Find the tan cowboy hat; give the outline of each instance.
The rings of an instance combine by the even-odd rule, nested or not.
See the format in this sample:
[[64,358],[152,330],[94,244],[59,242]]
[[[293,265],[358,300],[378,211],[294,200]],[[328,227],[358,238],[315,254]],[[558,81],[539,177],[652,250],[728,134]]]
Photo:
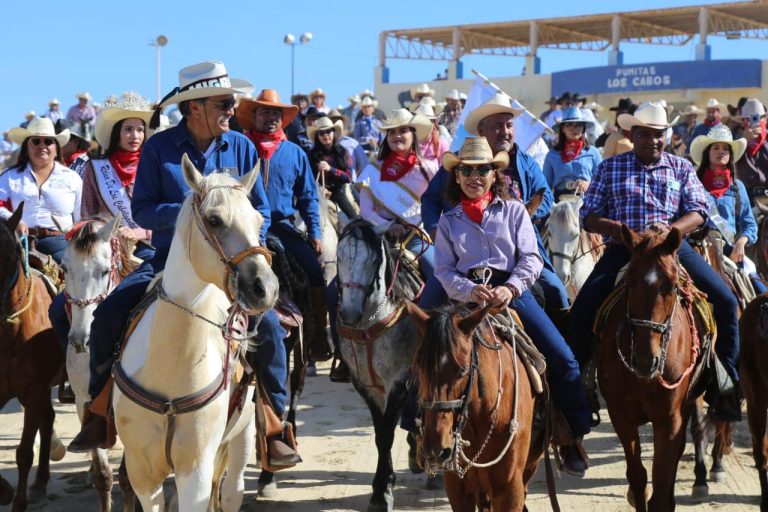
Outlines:
[[506,151],[502,151],[494,156],[491,148],[485,137],[471,137],[466,137],[458,153],[446,152],[443,157],[442,162],[443,167],[448,171],[453,171],[459,164],[476,165],[491,164],[495,170],[501,170],[506,169],[509,165],[509,156]]
[[502,113],[509,113],[516,117],[524,111],[512,107],[512,99],[505,93],[498,91],[493,97],[469,113],[465,121],[464,125],[467,132],[473,135],[478,135],[477,129],[481,120],[491,115]]
[[107,98],[104,103],[104,107],[99,113],[96,119],[94,131],[95,138],[104,151],[108,150],[113,127],[119,122],[125,119],[134,118],[140,119],[144,122],[146,135],[145,140],[152,134],[149,128],[149,124],[154,112],[147,99],[146,99],[134,91],[124,92],[121,97],[112,96]]
[[307,136],[310,141],[314,141],[317,132],[332,129],[334,130],[334,139],[337,143],[340,140],[343,129],[343,122],[339,120],[334,122],[328,116],[323,116],[318,119],[314,126],[307,127]]
[[444,99],[449,99],[458,101],[459,99],[460,101],[460,95],[458,90],[456,89],[451,89],[445,94]]
[[91,98],[90,92],[84,91],[77,94],[76,95],[76,99],[81,99],[90,100]]
[[282,125],[284,128],[295,118],[299,111],[298,106],[281,103],[278,92],[273,89],[265,89],[261,91],[256,99],[245,98],[241,98],[240,103],[236,110],[236,118],[241,127],[246,130],[253,130],[253,112],[260,106],[272,108],[278,108],[283,110]]
[[433,89],[431,89],[427,83],[422,83],[417,86],[411,90],[411,98],[415,100],[417,95],[423,95],[431,97],[434,96],[435,92]]
[[743,156],[747,146],[747,142],[745,138],[741,138],[734,141],[730,130],[722,123],[711,128],[707,135],[697,136],[692,142],[690,148],[690,155],[696,164],[700,165],[702,161],[704,151],[712,144],[719,142],[729,144],[733,154],[731,163],[734,164]]
[[164,107],[171,104],[177,104],[185,101],[221,95],[236,94],[244,94],[252,92],[254,88],[251,83],[240,79],[230,78],[228,73],[223,63],[219,61],[207,61],[182,68],[179,72],[179,85],[160,103],[159,107]]
[[427,138],[432,132],[432,122],[421,114],[414,114],[403,108],[392,111],[390,116],[382,123],[381,130],[389,130],[404,126],[412,127],[416,132],[417,139],[420,142]]
[[[437,118],[433,106],[428,102],[423,101],[416,104],[416,107],[410,110],[413,114],[420,114],[424,115],[427,119],[433,120]],[[426,97],[422,99],[427,99]]]
[[361,99],[359,94],[355,94],[355,95],[348,97],[347,100],[351,103],[360,103]]
[[378,106],[378,101],[374,99],[373,100],[371,96],[367,96],[363,97],[360,103],[360,107],[373,106],[375,110]]
[[702,109],[701,109],[694,105],[690,105],[686,106],[682,113],[684,114],[682,115],[698,115],[702,113]]
[[321,97],[326,98],[326,93],[320,88],[318,88],[310,92],[309,96],[310,100],[315,97]]
[[617,121],[621,128],[628,131],[637,126],[641,126],[659,130],[664,130],[675,124],[678,120],[679,116],[675,117],[672,121],[668,121],[668,111],[661,103],[648,101],[640,104],[634,114],[623,113],[618,116]]
[[341,121],[346,128],[350,123],[349,117],[342,113],[338,107],[333,109],[329,112],[327,116],[333,121]]
[[60,103],[58,99],[57,98],[53,98],[48,102],[49,106],[58,105],[60,105]]
[[70,131],[65,129],[57,135],[52,122],[49,118],[35,118],[31,120],[26,128],[16,127],[8,131],[8,136],[10,140],[18,144],[23,144],[26,139],[30,137],[48,137],[56,139],[60,146],[64,146],[68,141],[70,137]]
[[715,98],[711,98],[707,100],[706,109],[713,108],[717,108],[721,110],[725,107],[727,106],[722,104]]

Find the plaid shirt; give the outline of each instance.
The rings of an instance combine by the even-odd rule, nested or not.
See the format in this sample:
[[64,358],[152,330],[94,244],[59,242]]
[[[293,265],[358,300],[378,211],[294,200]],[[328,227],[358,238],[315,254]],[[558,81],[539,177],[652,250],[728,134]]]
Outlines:
[[630,151],[605,160],[599,165],[584,199],[580,214],[582,219],[591,214],[622,222],[635,231],[643,231],[650,225],[656,223],[669,224],[680,217],[690,212],[697,212],[706,220],[708,216],[707,194],[691,163],[683,158],[664,153],[658,162],[648,167],[644,166],[636,157],[634,152]]

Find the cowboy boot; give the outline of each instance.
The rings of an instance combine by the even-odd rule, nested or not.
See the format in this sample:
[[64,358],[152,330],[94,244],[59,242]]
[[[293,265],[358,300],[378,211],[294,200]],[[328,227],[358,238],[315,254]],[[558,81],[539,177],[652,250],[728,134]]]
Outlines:
[[589,466],[588,458],[582,444],[582,438],[580,437],[575,439],[573,444],[559,447],[562,464],[562,468],[565,472],[574,476],[583,477]]
[[310,355],[310,359],[314,361],[325,361],[331,358],[333,353],[331,345],[328,340],[327,329],[326,331],[328,312],[325,299],[325,291],[324,287],[312,287],[309,289],[314,323],[314,335],[312,340],[309,340]]
[[351,382],[351,374],[348,365],[341,359],[340,354],[336,350],[333,360],[329,376],[331,381],[334,382],[346,383]]
[[111,378],[100,392],[91,402],[86,405],[82,428],[66,449],[73,453],[85,453],[106,444],[108,440],[108,422],[107,418],[112,388],[112,380]]
[[265,403],[264,409],[266,428],[268,435],[266,445],[267,446],[268,460],[270,466],[283,466],[287,467],[295,465],[303,461],[298,453],[284,441],[285,431],[282,422],[274,410],[270,405]]

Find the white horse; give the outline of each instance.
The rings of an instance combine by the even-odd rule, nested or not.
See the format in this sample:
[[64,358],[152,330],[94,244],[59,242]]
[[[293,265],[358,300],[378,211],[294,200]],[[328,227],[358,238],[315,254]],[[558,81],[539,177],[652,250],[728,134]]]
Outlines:
[[[251,386],[242,397],[232,416],[228,419],[230,396],[236,386],[234,374],[235,350],[225,333],[235,311],[257,316],[272,308],[277,300],[278,282],[270,267],[269,252],[258,244],[263,218],[252,207],[248,197],[258,175],[257,167],[238,181],[218,172],[203,178],[185,155],[182,160],[184,178],[192,191],[181,206],[164,274],[159,284],[158,298],[147,310],[126,344],[122,358],[113,371],[118,383],[122,373],[130,385],[115,386],[113,402],[117,429],[123,443],[128,475],[145,512],[158,512],[164,507],[163,480],[174,472],[179,510],[186,512],[213,510],[236,511],[243,500],[245,466],[254,452],[255,425]],[[186,407],[177,400],[196,396],[196,407]],[[139,405],[135,400],[137,391],[149,405]]]
[[592,236],[581,228],[579,220],[579,211],[583,203],[582,197],[574,195],[562,195],[560,201],[552,206],[547,224],[547,244],[556,274],[564,284],[570,299],[574,299],[602,254],[602,246],[595,246]]
[[[94,310],[132,268],[128,253],[117,233],[122,218],[120,214],[108,223],[95,220],[83,225],[72,237],[64,254],[62,265],[65,270],[65,295],[71,323],[66,354],[66,365],[70,383],[73,389],[78,416],[82,422],[86,402],[90,399],[88,389],[90,372],[89,363],[89,339]],[[111,490],[113,482],[112,472],[108,458],[108,450],[94,449],[92,453],[91,473],[93,482],[100,499],[102,511],[111,511]],[[121,474],[121,484],[124,494],[123,511],[134,511],[134,497],[128,481]]]

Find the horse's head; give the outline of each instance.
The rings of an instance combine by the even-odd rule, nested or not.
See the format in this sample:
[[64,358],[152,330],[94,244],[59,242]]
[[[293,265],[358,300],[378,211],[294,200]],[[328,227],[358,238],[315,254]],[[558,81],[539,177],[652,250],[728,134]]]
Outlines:
[[337,249],[337,270],[340,301],[339,314],[344,324],[353,325],[360,322],[367,303],[377,304],[384,300],[386,292],[385,272],[386,266],[386,257],[383,234],[390,225],[374,226],[363,220],[357,220],[350,223],[341,235]]
[[224,173],[213,173],[204,178],[185,154],[182,160],[184,177],[192,192],[185,202],[177,224],[177,234],[186,245],[187,254],[192,270],[200,280],[216,285],[226,293],[230,300],[235,301],[249,314],[259,314],[274,307],[278,294],[278,280],[272,271],[270,253],[260,245],[260,232],[264,219],[253,207],[249,199],[249,195],[258,178],[258,163],[248,174],[237,180]]
[[413,358],[412,369],[415,379],[419,384],[419,401],[423,410],[423,432],[421,438],[421,449],[429,465],[443,466],[453,458],[455,446],[455,434],[463,429],[469,400],[478,398],[473,381],[475,372],[479,372],[476,348],[473,341],[473,333],[487,314],[489,306],[470,312],[464,307],[446,307],[427,313],[409,301],[406,307],[419,335],[420,340]]
[[69,342],[78,353],[85,351],[88,345],[93,312],[119,282],[123,264],[119,239],[117,233],[121,223],[121,215],[117,215],[111,222],[105,223],[99,220],[88,221],[77,228],[72,234],[62,260],[62,266],[65,271],[65,291],[71,323],[69,334]]
[[673,325],[672,319],[677,301],[678,269],[675,254],[682,241],[682,233],[675,227],[664,234],[649,232],[638,234],[622,225],[622,240],[632,254],[625,276],[627,293],[627,328],[633,340],[629,364],[640,377],[655,378],[662,369],[662,348],[665,337],[670,336]]
[[24,204],[23,201],[5,222],[0,222],[0,312],[9,306],[5,304],[8,294],[15,285],[18,275],[20,253],[17,239],[15,235],[15,231],[22,217]]
[[568,283],[574,261],[579,255],[580,227],[579,212],[584,200],[579,196],[572,196],[572,198],[561,200],[552,206],[547,224],[548,244],[552,257],[552,263],[556,273],[563,282]]

